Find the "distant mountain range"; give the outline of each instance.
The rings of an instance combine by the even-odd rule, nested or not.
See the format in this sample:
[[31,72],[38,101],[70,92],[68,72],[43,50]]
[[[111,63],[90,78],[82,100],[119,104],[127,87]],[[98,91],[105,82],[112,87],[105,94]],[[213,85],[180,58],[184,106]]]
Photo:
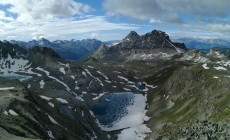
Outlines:
[[190,38],[180,38],[178,39],[174,39],[174,41],[182,42],[185,43],[186,47],[189,48],[203,49],[218,48],[230,48],[230,42],[229,40],[219,39],[206,39]]
[[[220,50],[227,48],[230,48],[230,41],[221,39],[207,39],[187,38],[183,38],[175,39],[171,41],[168,36],[168,35],[160,31],[155,30],[151,32],[141,36],[135,32],[131,32],[122,40],[114,40],[103,42],[99,40],[95,39],[91,39],[77,40],[74,39],[70,40],[62,40],[50,41],[44,38],[37,40],[32,40],[27,42],[23,41],[9,40],[11,41],[3,40],[4,43],[8,42],[12,44],[17,44],[23,47],[29,48],[37,46],[44,47],[49,47],[55,51],[63,58],[71,60],[76,60],[83,59],[92,54],[96,52],[97,54],[103,50],[96,51],[101,47],[99,46],[104,46],[103,52],[106,48],[106,52],[102,53],[113,54],[113,55],[109,56],[102,56],[107,58],[118,57],[114,54],[120,52],[130,50],[130,46],[132,51],[135,50],[134,53],[140,49],[149,50],[155,48],[154,53],[161,52],[169,51],[175,49],[174,45],[181,49],[181,48],[176,45],[182,46],[183,51],[185,46],[189,49],[194,48],[200,50],[204,52],[209,52],[209,48],[217,48]],[[134,55],[138,57],[139,54],[145,58],[144,54],[139,53],[137,54],[130,55],[133,59]],[[185,43],[184,44],[172,43],[174,42],[180,42]],[[151,52],[145,53],[147,54]],[[126,56],[122,56],[123,58]]]
[[8,41],[4,40],[3,42],[8,42],[12,44],[17,44],[20,46],[24,47],[29,48],[37,46],[46,47],[52,48],[54,50],[62,57],[66,59],[74,60],[78,60],[90,54],[95,51],[101,46],[102,42],[98,40],[94,39],[75,40],[73,39],[69,41],[67,40],[57,40],[52,42],[46,39],[43,38],[39,40],[34,40],[26,42],[24,41],[20,41],[12,40]]

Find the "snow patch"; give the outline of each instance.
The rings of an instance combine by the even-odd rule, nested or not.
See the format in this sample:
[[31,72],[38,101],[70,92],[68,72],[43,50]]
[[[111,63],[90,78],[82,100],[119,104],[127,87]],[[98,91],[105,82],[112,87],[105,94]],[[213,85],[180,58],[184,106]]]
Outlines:
[[207,67],[207,64],[203,64],[202,67],[205,69],[209,69],[209,67]]
[[0,91],[10,90],[16,88],[14,87],[3,87],[5,88],[0,88]]
[[86,74],[83,70],[82,75],[84,75],[86,77],[88,76]]
[[5,59],[1,59],[0,62],[0,72],[14,72],[23,71],[28,68],[29,68],[31,64],[30,65],[28,60],[21,59],[23,58],[15,59],[17,58],[12,58],[10,54],[7,55],[9,56]]
[[85,69],[85,70],[87,73],[89,75],[93,78],[99,82],[99,83],[103,88],[104,85],[101,80],[97,77],[93,76],[88,69]]
[[101,72],[99,71],[96,72],[103,76],[107,81],[109,78]]
[[56,120],[49,115],[47,114],[50,121],[55,124],[59,125]]
[[52,76],[50,76],[50,72],[43,69],[39,67],[36,68],[36,69],[41,71],[45,73],[46,73],[47,76],[52,79],[64,86],[69,93],[70,91],[70,93],[75,95],[76,97],[75,98],[81,101],[85,101],[75,93],[69,88],[67,84],[66,84],[60,80]]
[[86,66],[92,69],[94,69],[94,67],[92,66],[88,65]]
[[93,100],[96,100],[103,96],[105,94],[109,92],[105,92],[98,95],[98,96],[93,98]]
[[60,98],[57,98],[55,99],[64,104],[68,104],[68,101],[64,99]]
[[118,134],[118,139],[116,140],[143,140],[147,137],[148,133],[149,133],[153,132],[144,124],[142,124],[142,125],[130,128],[129,128],[122,130],[120,134]]
[[119,76],[117,77],[128,82],[129,80],[126,78],[122,76],[117,75]]
[[4,110],[3,114],[8,115],[8,112]]
[[65,69],[66,68],[62,67],[58,69],[60,70],[59,71],[65,75],[66,74]]
[[111,81],[107,80],[105,80],[105,82],[109,83],[113,83]]
[[54,108],[54,104],[51,102],[49,102],[48,105],[49,105],[53,108]]
[[45,100],[50,101],[52,98],[53,100],[53,98],[42,95],[40,95],[41,98]]
[[18,116],[18,115],[14,110],[10,109],[8,112],[12,115],[14,116]]
[[31,86],[29,83],[27,86],[28,89],[32,87]]
[[46,83],[42,80],[38,83],[40,84],[40,88],[43,89],[45,84]]
[[49,137],[53,139],[55,139],[52,133],[52,131],[47,131]]
[[219,66],[217,67],[213,67],[217,70],[228,70],[226,68]]
[[82,117],[84,117],[84,112],[82,110]]
[[127,88],[123,88],[123,90],[127,91],[131,91],[131,90]]

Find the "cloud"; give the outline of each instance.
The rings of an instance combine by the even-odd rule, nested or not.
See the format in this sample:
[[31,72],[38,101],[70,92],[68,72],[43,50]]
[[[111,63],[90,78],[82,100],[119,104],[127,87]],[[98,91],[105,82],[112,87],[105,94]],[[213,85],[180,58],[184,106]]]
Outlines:
[[[120,23],[112,23],[108,21],[107,21],[106,17],[102,16],[91,16],[88,18],[81,19],[73,18],[54,19],[50,20],[37,20],[29,23],[16,21],[5,23],[7,22],[0,22],[1,31],[0,38],[7,38],[7,36],[18,36],[17,40],[24,40],[37,39],[41,37],[41,36],[52,40],[59,38],[66,38],[70,39],[75,38],[78,36],[76,35],[84,34],[95,33],[99,31],[125,30],[134,30],[140,27],[136,25],[135,25]],[[93,37],[89,35],[87,38]]]
[[133,30],[139,27],[136,25],[109,22],[105,16],[88,15],[90,12],[95,11],[92,7],[88,5],[83,3],[77,2],[77,0],[15,0],[0,0],[0,6],[5,7],[0,10],[0,39],[11,39],[15,38],[17,40],[27,40],[43,38],[44,37],[52,40],[61,38],[64,39],[80,38],[79,35],[83,36],[87,34],[86,38],[95,37],[100,37],[96,33],[101,31],[124,30]]
[[4,11],[0,10],[0,21],[13,21],[14,19],[14,18],[7,16],[6,17],[6,13]]
[[230,1],[228,0],[172,0],[118,0],[104,0],[103,5],[109,15],[121,15],[126,16],[137,19],[143,20],[147,20],[151,23],[167,22],[180,23],[189,22],[185,19],[187,15],[187,18],[194,18],[191,20],[195,20],[195,22],[215,22],[218,17],[220,21],[230,17]]
[[185,24],[174,26],[174,28],[168,29],[167,32],[171,37],[175,39],[178,38],[182,38],[186,37],[189,38],[194,38],[219,39],[224,39],[229,40],[230,36],[230,24],[214,23],[208,23],[206,24],[202,24],[194,26],[194,25],[189,24]]
[[95,38],[99,36],[99,34],[94,32],[92,33],[91,34],[91,38]]
[[73,0],[58,0],[58,3],[57,0],[1,0],[0,3],[2,5],[10,5],[6,12],[8,12],[12,14],[16,14],[17,18],[17,20],[22,22],[26,22],[38,19],[51,19],[65,17],[70,17],[76,15],[80,15],[84,13],[87,13],[93,10],[90,6],[82,3],[76,2]]
[[44,34],[42,34],[32,33],[33,37],[31,38],[34,40],[38,40],[44,38],[46,38]]

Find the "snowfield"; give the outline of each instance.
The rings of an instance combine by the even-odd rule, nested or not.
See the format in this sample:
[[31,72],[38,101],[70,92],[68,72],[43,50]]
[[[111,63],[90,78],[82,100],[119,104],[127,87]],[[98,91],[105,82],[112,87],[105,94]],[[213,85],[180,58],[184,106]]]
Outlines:
[[149,129],[145,124],[142,124],[142,125],[134,127],[129,128],[122,130],[120,134],[118,134],[118,139],[116,140],[143,140],[147,137],[147,133],[151,133],[150,127]]

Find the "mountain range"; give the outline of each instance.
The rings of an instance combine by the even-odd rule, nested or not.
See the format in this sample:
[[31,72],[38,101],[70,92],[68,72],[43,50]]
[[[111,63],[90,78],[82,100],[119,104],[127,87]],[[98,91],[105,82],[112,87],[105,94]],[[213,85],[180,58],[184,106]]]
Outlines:
[[203,49],[218,48],[230,48],[230,42],[229,40],[221,39],[208,39],[192,38],[180,38],[178,39],[174,39],[174,41],[183,42],[184,42],[187,47],[190,48]]
[[230,137],[230,103],[229,99],[230,83],[230,62],[229,58],[216,49],[212,49],[207,53],[203,53],[195,49],[187,49],[183,43],[178,43],[171,41],[169,36],[164,32],[158,30],[154,30],[144,35],[139,35],[133,31],[128,34],[121,42],[113,42],[108,45],[102,45],[84,61],[76,61],[65,59],[62,57],[49,46],[49,41],[42,40],[43,44],[49,47],[25,47],[7,42],[0,42],[0,135],[0,139],[5,140],[41,140],[45,139],[58,140],[130,140],[134,139],[138,140],[183,139],[226,139]]
[[176,54],[181,54],[187,51],[187,50],[186,46],[182,43],[176,43],[171,41],[168,35],[164,32],[157,30],[153,30],[153,31],[141,36],[134,31],[131,31],[123,40],[119,42],[113,43],[110,45],[103,45],[95,52],[94,56],[97,58],[105,60],[115,59],[126,60],[141,60],[161,58],[170,58],[170,57],[175,55]]
[[57,52],[60,56],[66,59],[74,60],[78,60],[90,54],[99,48],[102,43],[101,41],[94,39],[75,40],[74,39],[69,41],[67,40],[57,40],[52,42],[46,39],[43,38],[39,40],[34,40],[26,42],[24,41],[17,41],[13,40],[7,41],[6,40],[2,42],[9,42],[13,44],[17,44],[20,46],[24,47],[29,48],[37,46],[43,47],[47,47],[51,48]]
[[[173,44],[172,42],[164,32],[160,32],[156,30],[141,36],[137,34],[137,33],[133,31],[122,40],[116,40],[103,42],[96,39],[92,39],[76,40],[73,39],[69,41],[67,40],[62,40],[50,41],[44,38],[37,40],[27,41],[29,42],[12,40],[9,41],[5,40],[2,42],[9,42],[13,44],[17,44],[23,47],[29,48],[37,46],[43,47],[47,47],[51,48],[57,52],[60,56],[66,59],[72,60],[76,60],[85,59],[89,56],[94,53],[102,46],[112,46],[104,53],[109,53],[110,50],[115,51],[120,49],[124,51],[130,49],[126,47],[120,47],[123,46],[128,46],[132,48],[135,48],[135,52],[138,52],[138,49],[150,49],[154,47],[156,51],[153,52],[159,51],[161,47],[159,46],[166,46],[166,45],[170,46],[174,45],[178,47],[179,43]],[[180,38],[178,39],[173,39],[173,41],[178,42],[183,42],[186,47],[191,49],[194,48],[204,52],[208,52],[210,48],[215,48],[219,50],[223,50],[223,52],[230,47],[230,43],[228,40],[220,39],[209,39],[187,38]],[[129,57],[141,57],[136,54]],[[155,41],[152,42],[148,42],[148,38]],[[145,54],[137,53],[142,55],[142,57],[146,57]],[[179,44],[182,45],[182,50],[184,49],[183,44]],[[150,48],[146,48],[146,46],[151,46]],[[162,37],[167,39],[163,40],[162,41]],[[112,56],[108,56],[108,58],[112,58]],[[140,46],[138,48],[134,46]],[[105,47],[104,51],[108,47]],[[118,57],[114,55],[113,57]],[[167,49],[162,49],[165,50]],[[160,53],[159,56],[160,58]],[[120,58],[123,59],[125,58]]]

